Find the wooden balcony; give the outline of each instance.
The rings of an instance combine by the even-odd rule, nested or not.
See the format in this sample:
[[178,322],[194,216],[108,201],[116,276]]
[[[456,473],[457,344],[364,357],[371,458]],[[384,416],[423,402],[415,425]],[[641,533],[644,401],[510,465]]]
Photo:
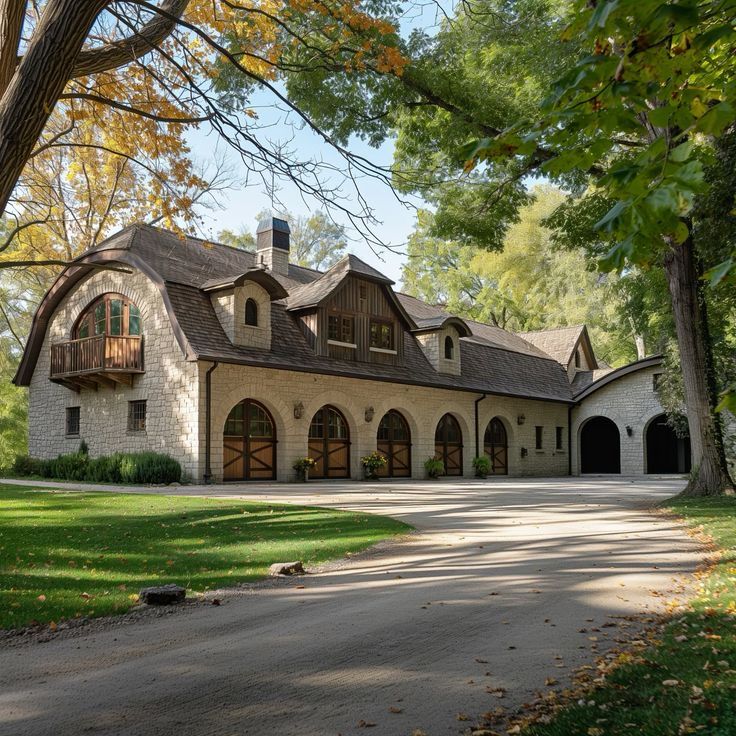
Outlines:
[[78,392],[82,388],[91,388],[97,390],[99,386],[132,385],[133,375],[144,373],[143,337],[138,336],[95,335],[95,336],[51,345],[51,360],[50,379]]

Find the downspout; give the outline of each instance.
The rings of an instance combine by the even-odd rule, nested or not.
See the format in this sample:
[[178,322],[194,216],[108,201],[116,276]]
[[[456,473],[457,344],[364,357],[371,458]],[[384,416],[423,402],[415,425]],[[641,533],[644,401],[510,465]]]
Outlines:
[[474,401],[474,411],[475,433],[475,456],[480,457],[479,448],[479,403],[487,397],[487,393],[482,393],[484,394]]
[[211,469],[211,375],[219,364],[216,360],[206,372],[205,381],[205,400],[206,404],[205,411],[205,470],[203,478],[205,484],[209,484],[212,476]]
[[572,436],[572,416],[573,406],[568,404],[568,471],[568,475],[572,477],[572,446],[571,442]]

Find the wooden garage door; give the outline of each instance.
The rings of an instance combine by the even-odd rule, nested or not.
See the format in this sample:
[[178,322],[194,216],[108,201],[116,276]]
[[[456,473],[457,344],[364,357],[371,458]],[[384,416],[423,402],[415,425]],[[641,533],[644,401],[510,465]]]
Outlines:
[[410,431],[407,423],[402,414],[395,410],[391,410],[385,414],[379,425],[377,433],[377,450],[387,458],[387,464],[376,472],[378,476],[385,477],[411,477],[411,452]]
[[339,410],[326,404],[315,413],[310,425],[308,446],[309,456],[315,460],[316,465],[309,473],[310,477],[319,478],[350,478],[350,471],[349,452],[350,448],[349,429],[346,420]]
[[443,462],[445,469],[445,475],[452,476],[458,476],[463,474],[462,441],[462,432],[456,419],[450,414],[445,414],[440,420],[437,426],[435,436],[435,457]]
[[267,409],[256,401],[246,399],[235,406],[229,415],[225,425],[223,441],[224,452],[223,461],[223,480],[271,480],[276,478],[276,432],[273,420]]
[[501,421],[498,417],[494,417],[489,423],[486,428],[484,436],[484,451],[491,461],[491,474],[508,474],[508,442],[506,429]]

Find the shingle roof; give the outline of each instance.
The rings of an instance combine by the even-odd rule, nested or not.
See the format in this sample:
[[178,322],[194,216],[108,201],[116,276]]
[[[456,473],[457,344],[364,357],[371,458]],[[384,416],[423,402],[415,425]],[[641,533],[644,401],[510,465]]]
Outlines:
[[[290,264],[287,277],[269,272],[289,293],[288,299],[272,302],[272,350],[240,347],[231,343],[216,315],[209,296],[201,289],[233,280],[255,267],[255,257],[253,253],[147,226],[133,226],[118,233],[81,257],[99,261],[100,251],[113,251],[105,257],[143,264],[161,282],[171,306],[172,323],[188,358],[240,363],[395,382],[565,402],[572,402],[572,392],[565,370],[554,360],[520,337],[491,326],[473,322],[467,323],[474,334],[460,340],[462,376],[437,373],[428,361],[417,340],[409,331],[404,331],[404,365],[398,366],[338,360],[315,355],[290,310],[297,304],[310,305],[323,298],[351,273],[382,283],[399,314],[410,329],[416,328],[416,319],[424,322],[445,320],[453,317],[441,309],[390,290],[391,281],[355,256],[347,256],[325,274]],[[24,358],[23,372],[19,371],[21,383],[31,374],[38,348],[38,344]],[[74,284],[68,279],[67,290]]]
[[585,325],[570,326],[545,330],[517,333],[518,336],[537,347],[545,353],[564,365],[569,363],[579,339],[585,329]]

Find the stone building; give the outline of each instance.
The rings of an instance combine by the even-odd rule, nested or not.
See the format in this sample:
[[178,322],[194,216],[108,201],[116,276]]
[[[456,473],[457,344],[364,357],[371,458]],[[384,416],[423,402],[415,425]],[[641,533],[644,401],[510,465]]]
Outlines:
[[654,388],[661,361],[655,356],[614,371],[598,362],[585,326],[517,335],[489,325],[462,319],[393,289],[393,281],[351,254],[324,273],[289,264],[289,224],[274,218],[259,225],[255,253],[214,244],[148,226],[130,226],[81,256],[62,273],[40,304],[15,382],[29,387],[29,446],[32,456],[49,457],[75,450],[84,439],[92,456],[120,451],[156,450],[177,458],[191,480],[291,480],[294,460],[308,455],[316,461],[312,477],[361,478],[361,457],[377,449],[389,459],[384,475],[423,478],[426,458],[439,457],[447,475],[473,475],[472,458],[486,453],[495,475],[550,476],[583,473],[687,472],[690,446],[668,429]]

